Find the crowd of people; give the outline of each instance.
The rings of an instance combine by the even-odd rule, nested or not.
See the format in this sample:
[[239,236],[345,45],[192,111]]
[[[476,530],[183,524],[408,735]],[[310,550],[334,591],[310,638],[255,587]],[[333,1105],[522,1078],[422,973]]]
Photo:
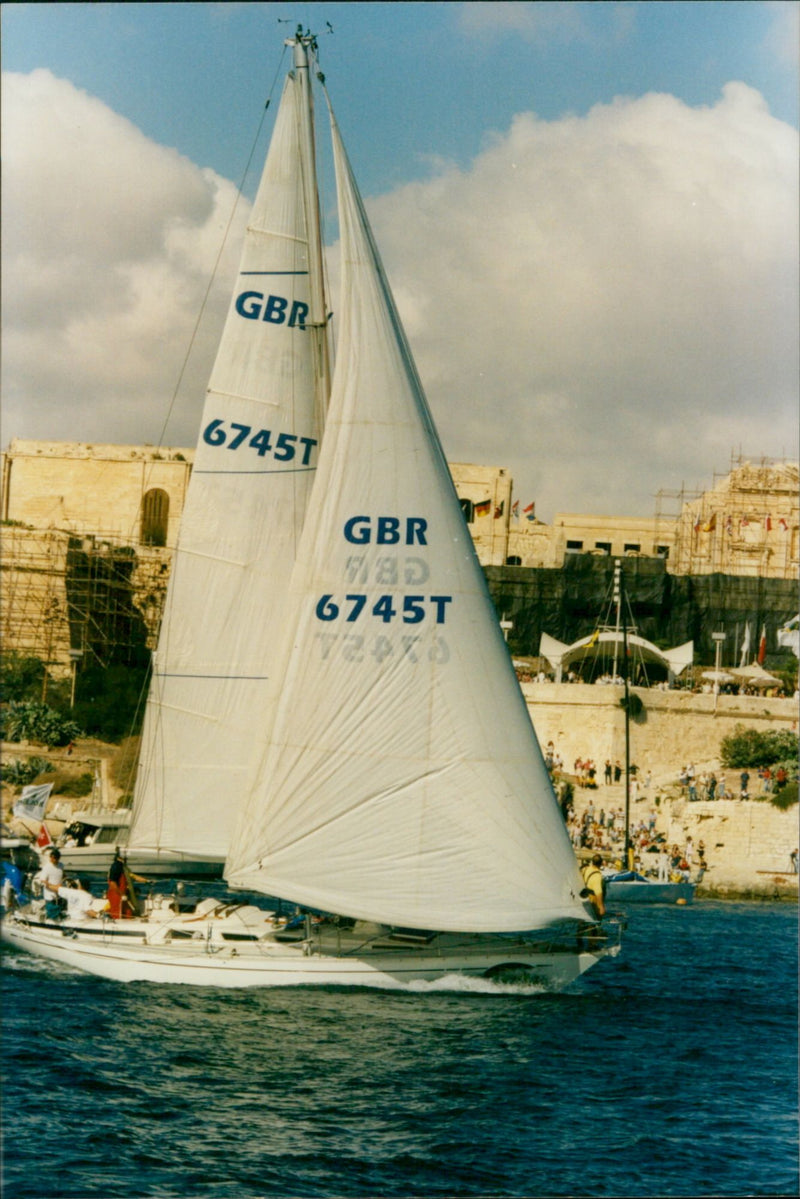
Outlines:
[[[32,878],[33,895],[44,902],[44,914],[49,921],[65,918],[78,920],[107,916],[113,919],[130,918],[140,913],[133,883],[147,881],[129,870],[118,847],[108,872],[104,900],[96,899],[88,882],[83,878],[67,878],[61,862],[61,851],[53,844],[42,850],[40,868]],[[2,901],[6,912],[28,901],[23,892],[24,877],[21,870],[12,863],[4,863]]]

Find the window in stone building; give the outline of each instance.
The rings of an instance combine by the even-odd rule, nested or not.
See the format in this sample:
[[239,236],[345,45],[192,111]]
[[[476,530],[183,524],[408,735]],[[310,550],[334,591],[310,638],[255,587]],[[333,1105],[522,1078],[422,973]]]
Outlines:
[[513,566],[522,566],[522,560],[520,556],[516,555],[511,555],[506,558],[506,565]]
[[669,546],[665,545],[657,545],[657,556],[666,560],[669,556]]
[[566,553],[580,553],[583,549],[583,540],[567,540],[566,545]]
[[612,543],[601,541],[595,541],[595,549],[607,555],[610,555],[612,550]]
[[155,547],[165,547],[167,540],[168,519],[169,511],[169,496],[165,490],[158,488],[153,488],[146,492],[143,498],[141,542],[145,545]]
[[640,543],[624,543],[624,551],[626,554],[631,553],[639,553],[641,549]]

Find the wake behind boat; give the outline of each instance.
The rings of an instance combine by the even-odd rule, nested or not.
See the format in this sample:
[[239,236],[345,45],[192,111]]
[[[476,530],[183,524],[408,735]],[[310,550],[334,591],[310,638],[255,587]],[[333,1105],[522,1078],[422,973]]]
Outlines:
[[153,671],[128,850],[163,849],[224,857],[228,887],[282,899],[306,911],[295,928],[272,912],[248,912],[248,922],[214,907],[187,917],[154,907],[141,921],[47,922],[21,910],[3,923],[3,937],[18,947],[111,979],[223,986],[323,984],[387,985],[459,975],[521,975],[557,991],[619,946],[619,925],[598,922],[582,896],[582,880],[331,110],[342,257],[335,372],[320,233],[311,73],[318,59],[315,38],[299,30],[288,42],[294,53],[245,242],[240,271],[209,387]]

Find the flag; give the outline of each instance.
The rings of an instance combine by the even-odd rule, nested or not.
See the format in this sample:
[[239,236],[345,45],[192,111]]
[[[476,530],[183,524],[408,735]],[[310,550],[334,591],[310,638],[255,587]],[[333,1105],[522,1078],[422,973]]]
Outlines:
[[747,661],[750,652],[751,638],[750,624],[748,622],[745,627],[745,632],[741,648],[740,667],[747,665]]
[[703,527],[703,532],[711,532],[715,530],[716,524],[716,514],[712,514],[710,519]]
[[771,531],[772,527],[771,514],[766,514],[764,521],[764,527],[767,532]]
[[42,822],[41,829],[36,839],[37,848],[44,849],[53,844],[52,839],[44,822]]
[[780,529],[785,532],[788,531],[788,523],[785,517],[781,517],[778,522]]
[[740,527],[745,528],[749,526],[749,520],[747,516],[743,516],[740,521]]
[[693,530],[696,535],[701,529],[702,525],[702,521],[700,517],[698,517],[693,526]]
[[765,624],[762,628],[757,658],[759,665],[763,665],[766,655],[766,631]]
[[729,515],[726,520],[726,533],[732,536],[733,530],[733,524],[732,517]]
[[512,504],[512,516],[516,519],[519,515],[519,499]]
[[533,513],[535,507],[535,503],[533,502],[527,506],[523,509],[523,513],[527,515]]
[[497,519],[503,516],[504,510],[504,501],[501,501],[500,504],[495,507],[494,515],[494,519]]
[[22,819],[42,820],[44,813],[53,785],[53,783],[40,785],[30,785],[23,788],[18,799],[15,803],[13,809],[13,815]]
[[481,516],[489,514],[491,507],[491,501],[489,499],[475,504],[474,511],[476,516]]

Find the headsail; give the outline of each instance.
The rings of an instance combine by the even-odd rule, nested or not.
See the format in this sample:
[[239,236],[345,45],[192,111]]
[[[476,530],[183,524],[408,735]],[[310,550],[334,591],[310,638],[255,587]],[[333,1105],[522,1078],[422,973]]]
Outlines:
[[319,300],[309,287],[308,210],[317,203],[316,179],[309,176],[302,152],[305,82],[290,75],[283,94],[264,171],[247,230],[238,279],[209,386],[194,466],[181,524],[146,715],[130,846],[162,848],[224,860],[232,821],[241,793],[246,762],[274,693],[274,654],[286,616],[285,594],[317,461],[326,379],[324,327],[312,317]]
[[336,369],[323,449],[290,588],[291,624],[287,632],[280,693],[272,735],[239,816],[226,869],[228,881],[322,909],[397,925],[445,930],[504,931],[538,927],[563,917],[585,918],[576,863],[413,363],[335,123],[334,140],[343,262]]

